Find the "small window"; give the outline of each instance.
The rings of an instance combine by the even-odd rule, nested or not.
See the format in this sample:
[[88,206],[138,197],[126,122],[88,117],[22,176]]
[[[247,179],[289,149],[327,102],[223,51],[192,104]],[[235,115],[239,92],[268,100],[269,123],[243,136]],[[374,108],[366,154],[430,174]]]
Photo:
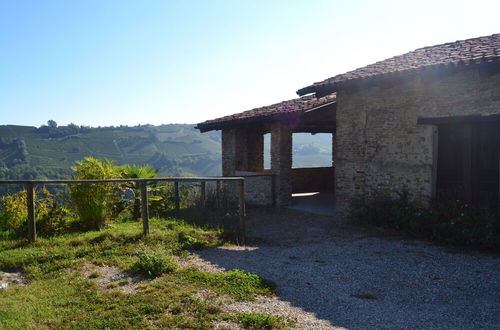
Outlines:
[[264,134],[264,169],[270,169],[271,167],[271,150],[270,146],[271,142],[271,133],[266,133],[268,134]]

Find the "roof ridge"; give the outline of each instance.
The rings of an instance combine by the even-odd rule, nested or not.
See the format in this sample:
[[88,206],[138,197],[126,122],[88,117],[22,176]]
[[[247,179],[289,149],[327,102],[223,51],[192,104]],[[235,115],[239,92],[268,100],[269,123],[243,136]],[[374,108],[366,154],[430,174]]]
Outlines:
[[[452,42],[417,48],[411,51],[382,60],[336,75],[303,88],[297,91],[298,95],[303,95],[316,92],[320,86],[335,85],[346,81],[367,78],[397,72],[411,71],[444,64],[474,64],[482,62],[489,62],[500,59],[500,32],[495,34],[459,40]],[[331,90],[327,89],[331,92],[336,90],[332,86]]]
[[[426,46],[414,49],[413,51],[426,49],[449,45],[456,44],[461,42],[465,42],[469,41],[476,40],[483,38],[500,37],[500,33],[493,33],[495,34],[481,36],[472,38],[463,39],[459,39],[455,41],[451,42],[441,43],[443,44],[438,44],[430,46]],[[412,52],[412,51],[408,51],[410,52],[404,53],[406,54]]]
[[219,129],[231,122],[244,122],[252,120],[270,118],[274,116],[289,113],[295,113],[309,110],[321,106],[322,106],[336,102],[336,94],[332,93],[321,97],[317,97],[314,95],[308,95],[282,101],[277,103],[248,110],[234,114],[224,116],[197,124],[196,128],[203,130]]

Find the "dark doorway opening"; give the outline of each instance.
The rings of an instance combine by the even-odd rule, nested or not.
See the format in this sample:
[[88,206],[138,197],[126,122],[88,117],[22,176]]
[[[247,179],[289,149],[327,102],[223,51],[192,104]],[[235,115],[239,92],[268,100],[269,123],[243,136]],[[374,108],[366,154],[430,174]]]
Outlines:
[[439,125],[438,155],[436,193],[438,200],[453,199],[463,201],[476,207],[487,208],[495,212],[499,211],[499,197],[500,132],[500,122],[482,122],[480,123],[452,123]]

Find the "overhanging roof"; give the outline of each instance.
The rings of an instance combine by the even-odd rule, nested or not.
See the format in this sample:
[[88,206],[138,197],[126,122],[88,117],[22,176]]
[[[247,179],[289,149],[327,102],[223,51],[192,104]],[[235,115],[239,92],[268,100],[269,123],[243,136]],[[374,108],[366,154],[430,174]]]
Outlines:
[[250,123],[274,121],[280,116],[290,114],[298,114],[327,106],[335,103],[336,97],[335,93],[318,98],[314,95],[310,95],[294,99],[285,101],[271,105],[253,109],[231,115],[210,120],[197,124],[196,128],[203,132],[221,129],[227,127]]

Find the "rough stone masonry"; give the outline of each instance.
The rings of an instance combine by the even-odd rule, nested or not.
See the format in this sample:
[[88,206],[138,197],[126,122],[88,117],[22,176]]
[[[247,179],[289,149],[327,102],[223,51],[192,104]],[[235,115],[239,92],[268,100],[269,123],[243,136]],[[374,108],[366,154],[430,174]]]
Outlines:
[[405,188],[417,199],[425,203],[433,197],[435,192],[435,171],[437,159],[437,149],[438,127],[434,125],[417,125],[418,117],[445,117],[471,115],[489,115],[500,114],[500,72],[477,67],[471,67],[466,70],[452,72],[445,75],[429,74],[420,74],[408,79],[390,84],[376,84],[346,88],[337,92],[336,132],[334,150],[336,193],[336,208],[345,209],[353,196],[369,196],[381,190],[390,191],[400,191]]

